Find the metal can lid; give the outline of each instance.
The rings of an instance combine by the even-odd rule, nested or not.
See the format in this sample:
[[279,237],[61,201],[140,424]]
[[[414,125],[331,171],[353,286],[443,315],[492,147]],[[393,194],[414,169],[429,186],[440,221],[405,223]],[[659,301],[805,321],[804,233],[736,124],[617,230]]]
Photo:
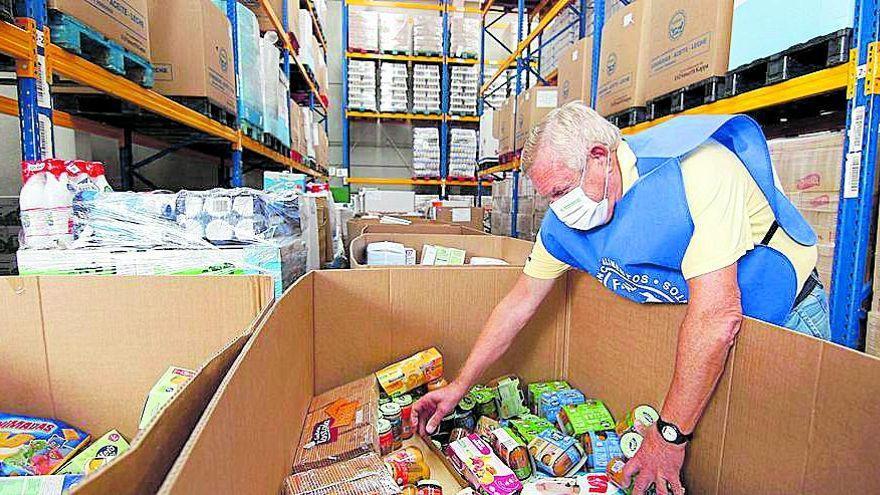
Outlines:
[[474,398],[469,395],[465,395],[459,402],[458,407],[464,411],[469,411],[473,410],[476,405]]
[[379,418],[377,422],[377,430],[380,435],[386,433],[390,431],[392,427],[391,422],[383,418]]
[[393,402],[389,402],[380,406],[380,411],[382,415],[387,417],[390,416],[398,416],[401,412],[401,406]]
[[413,399],[411,395],[407,394],[403,394],[393,398],[394,403],[395,403],[402,407],[407,407],[413,403]]
[[432,479],[426,479],[418,482],[416,486],[420,488],[424,486],[434,486],[440,488],[442,488],[439,482],[439,481]]
[[620,446],[622,454],[628,459],[633,458],[640,448],[643,441],[643,436],[635,432],[630,431],[621,436],[620,441]]

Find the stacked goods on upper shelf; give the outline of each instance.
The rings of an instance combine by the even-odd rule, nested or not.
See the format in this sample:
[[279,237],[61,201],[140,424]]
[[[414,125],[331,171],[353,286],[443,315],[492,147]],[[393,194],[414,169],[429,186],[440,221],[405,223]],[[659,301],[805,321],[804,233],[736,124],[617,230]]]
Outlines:
[[437,64],[414,64],[413,69],[413,107],[412,111],[416,113],[437,114],[441,113],[440,96],[441,91],[440,68]]
[[[795,45],[853,27],[854,22],[855,0],[764,0],[735,2],[734,7],[728,69],[732,70],[760,59],[780,53]],[[784,25],[785,29],[778,28]]]
[[480,139],[479,148],[478,161],[481,165],[498,161],[498,141],[494,134],[494,123],[496,116],[496,112],[489,108],[484,110],[483,114],[480,118],[480,122],[479,139]]
[[348,50],[356,52],[379,52],[379,12],[363,9],[351,8],[349,11],[349,29]]
[[405,55],[410,55],[412,46],[412,29],[409,15],[404,13],[387,13],[383,12],[381,22],[379,26],[379,43],[380,49],[383,53]]
[[456,115],[476,115],[477,111],[477,99],[479,75],[477,66],[451,66],[450,91],[450,113]]
[[[256,15],[259,23],[259,29],[264,32],[276,30],[267,12],[263,7],[261,0],[240,0],[240,2],[250,8]],[[288,11],[287,22],[288,33],[297,33],[297,25],[299,21],[299,1],[287,0],[287,7]],[[283,15],[284,9],[283,0],[269,0],[267,2],[283,26],[284,20]]]
[[329,166],[329,142],[327,134],[322,125],[315,122],[312,126],[314,149],[314,154],[315,162],[320,166],[326,168]]
[[520,94],[517,98],[514,135],[515,151],[522,149],[532,127],[538,125],[548,113],[557,108],[558,100],[558,91],[556,86],[535,86]]
[[408,74],[407,65],[403,63],[380,62],[380,96],[379,103],[381,112],[407,112],[408,108]]
[[[602,35],[601,55],[596,108],[601,115],[607,116],[635,108],[645,107],[647,96],[646,80],[650,69],[648,43],[651,38],[651,21],[653,0],[641,0],[624,7],[607,19]],[[665,26],[662,31],[667,33]]]
[[[504,102],[508,98],[510,91],[510,84],[508,83],[510,71],[506,71],[490,84],[484,95],[486,103],[487,103],[493,108],[500,109]],[[495,71],[487,68],[486,73],[490,73]]]
[[440,174],[440,143],[439,130],[435,127],[413,127],[413,176],[420,178],[439,178]]
[[308,109],[304,110],[294,102],[291,102],[290,109],[290,149],[294,152],[293,157],[298,163],[303,163],[303,157],[307,156],[306,149],[306,142],[305,129],[302,124],[302,112],[308,112]]
[[425,56],[440,56],[443,52],[443,40],[442,17],[434,13],[412,14],[413,30],[412,40],[413,42],[413,54]]
[[573,101],[581,101],[588,105],[591,101],[592,79],[592,37],[589,36],[580,40],[563,51],[559,59],[557,85],[559,89],[558,106],[562,106]]
[[831,269],[836,238],[836,230],[841,177],[844,137],[844,132],[827,132],[798,137],[776,139],[769,141],[772,159],[783,190],[816,232],[818,239],[819,256],[817,267],[821,279],[827,290],[831,289],[830,284]]
[[[650,19],[645,32],[648,37],[648,60],[645,92],[647,99],[652,99],[692,84],[701,82],[716,76],[723,76],[727,73],[729,55],[733,4],[730,0],[651,0],[650,15],[644,16]],[[648,2],[637,1],[635,5]]]
[[315,82],[320,92],[326,95],[329,90],[328,70],[326,60],[321,54],[320,50],[318,50],[318,54],[316,58],[315,71]]
[[[263,101],[261,71],[257,70],[242,70],[238,85],[241,92],[240,97],[242,101],[242,113],[240,117],[244,128],[252,128],[256,134],[262,132],[265,124],[262,112]],[[240,61],[251,61],[255,63],[261,59],[259,24],[254,13],[242,4],[236,3],[239,56]],[[225,13],[227,0],[212,0]],[[231,56],[228,62],[232,66]]]
[[315,12],[315,16],[318,23],[322,30],[326,29],[327,23],[327,7],[326,0],[312,0],[313,7]]
[[0,276],[4,276],[17,274],[15,254],[19,247],[19,239],[22,228],[21,221],[21,217],[18,197],[0,197]]
[[363,111],[377,111],[376,89],[377,87],[376,78],[376,62],[369,60],[348,60],[348,83],[349,87],[348,96],[348,107],[350,110]]
[[[235,73],[231,58],[233,52],[230,25],[226,13],[221,11],[210,0],[150,0],[149,11],[151,21],[151,57],[155,72],[154,90],[166,96],[196,98],[222,109],[230,115],[237,114]],[[193,30],[180,30],[178,20],[185,18]],[[233,119],[228,119],[224,124],[231,124]]]
[[493,118],[493,135],[498,141],[498,154],[501,155],[514,151],[514,145],[513,141],[515,132],[516,124],[514,117],[514,107],[516,98],[511,96],[495,111],[496,115]]
[[466,178],[473,178],[476,171],[477,143],[476,131],[472,129],[450,129],[450,154],[448,175],[451,177]]
[[479,57],[481,22],[480,17],[465,16],[465,14],[458,12],[449,13],[450,33],[449,57],[474,59]]
[[[534,240],[538,233],[544,216],[549,208],[549,202],[537,194],[530,180],[525,174],[520,174],[519,178],[517,224],[519,239]],[[492,214],[491,218],[492,234],[497,235],[510,235],[512,209],[513,179],[493,182],[492,193]]]
[[[281,54],[276,45],[278,38],[277,33],[269,31],[261,38],[259,63],[257,68],[262,86],[262,112],[264,121],[263,132],[279,140],[286,134],[280,127],[287,127],[282,124],[288,121],[286,109],[287,101],[286,94],[281,94],[280,87],[286,78],[282,73],[279,65]],[[278,108],[283,104],[286,108],[282,116]],[[289,145],[289,135],[287,141],[284,146]]]
[[[550,22],[544,32],[540,40],[549,40],[541,49],[541,76],[545,78],[549,76],[551,72],[557,69],[561,53],[568,47],[578,40],[578,16],[572,9],[565,9]],[[536,38],[533,42],[533,51],[537,49],[540,45],[540,41]]]
[[[75,24],[83,24],[87,29],[105,37],[112,43],[120,45],[129,52],[148,61],[150,57],[150,28],[147,0],[131,0],[123,3],[111,2],[87,2],[80,0],[48,0],[46,6],[50,11],[50,24],[52,28],[52,41],[56,43],[67,41],[79,46],[78,33],[81,29]],[[70,39],[71,35],[77,36],[76,40]]]

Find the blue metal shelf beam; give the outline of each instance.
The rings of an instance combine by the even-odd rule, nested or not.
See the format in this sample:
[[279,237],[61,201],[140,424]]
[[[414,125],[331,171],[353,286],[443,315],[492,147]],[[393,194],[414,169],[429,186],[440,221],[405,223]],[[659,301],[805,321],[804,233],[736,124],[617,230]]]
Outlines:
[[[54,133],[52,122],[51,98],[49,91],[47,70],[44,64],[24,62],[18,61],[17,66],[17,91],[21,131],[21,147],[23,160],[37,160],[54,156]],[[45,59],[45,48],[49,41],[44,35],[47,16],[45,0],[24,0],[24,22],[33,24],[34,28],[36,55],[33,60]]]

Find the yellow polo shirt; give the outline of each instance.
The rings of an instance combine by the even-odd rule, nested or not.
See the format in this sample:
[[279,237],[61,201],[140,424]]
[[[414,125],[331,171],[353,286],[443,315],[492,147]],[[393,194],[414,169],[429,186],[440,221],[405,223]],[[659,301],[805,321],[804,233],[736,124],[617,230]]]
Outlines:
[[[730,266],[763,240],[775,218],[767,200],[739,158],[725,146],[711,140],[684,157],[681,166],[684,188],[694,225],[694,232],[682,261],[682,272],[686,280]],[[795,269],[800,289],[816,265],[818,253],[816,246],[802,246],[790,238],[783,230],[779,228],[769,245],[788,257]],[[555,279],[571,267],[552,256],[543,245],[539,233],[532,252],[524,268],[525,274],[537,279]],[[617,152],[625,194],[638,178],[635,155],[626,143],[622,142]]]

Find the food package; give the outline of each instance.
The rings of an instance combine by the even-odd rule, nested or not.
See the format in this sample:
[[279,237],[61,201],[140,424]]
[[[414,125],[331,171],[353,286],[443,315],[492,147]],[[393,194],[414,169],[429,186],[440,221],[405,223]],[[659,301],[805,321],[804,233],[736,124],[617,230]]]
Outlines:
[[415,177],[425,178],[440,177],[440,142],[439,131],[437,128],[413,127],[413,173]]
[[614,431],[600,431],[598,432],[588,432],[581,436],[580,440],[587,458],[586,468],[591,471],[604,472],[608,464],[612,459],[623,455],[620,438]]
[[518,418],[514,418],[510,420],[510,426],[526,443],[530,442],[542,432],[549,430],[555,430],[555,425],[542,417],[529,414],[525,414]]
[[390,396],[402,394],[440,378],[443,376],[443,358],[437,349],[433,347],[387,367],[377,372],[376,377],[383,390]]
[[59,474],[75,474],[87,475],[95,471],[129,449],[129,444],[123,436],[116,430],[111,430],[99,439],[92,443],[73,458],[58,471]]
[[89,434],[58,420],[0,413],[0,476],[33,476],[53,474],[91,440]]
[[540,433],[528,443],[529,452],[534,460],[537,469],[552,476],[561,477],[570,476],[577,472],[586,462],[587,458],[578,440],[573,437],[565,435],[554,429],[548,429]]
[[595,399],[588,399],[585,403],[576,405],[563,407],[558,416],[558,424],[561,430],[572,436],[579,437],[588,432],[593,432],[611,430],[615,429],[615,423],[610,413],[602,401]]
[[44,476],[22,476],[0,477],[0,494],[7,495],[66,495],[76,485],[83,480],[84,475],[46,475]]
[[449,444],[446,449],[446,454],[457,471],[482,495],[514,495],[522,489],[522,484],[513,471],[495,454],[487,443],[476,434],[470,434],[465,437]]
[[165,372],[150,390],[139,424],[139,429],[143,429],[147,427],[152,420],[159,412],[166,403],[171,400],[184,384],[188,382],[196,373],[192,370],[171,366]]
[[526,480],[535,472],[534,463],[528,452],[527,445],[519,438],[507,427],[502,427],[491,431],[491,440],[496,453],[501,459],[516,475],[519,480]]
[[550,392],[545,392],[540,395],[537,407],[537,414],[552,422],[556,422],[558,418],[558,414],[564,406],[583,404],[586,400],[585,396],[578,389],[567,389]]
[[536,382],[528,384],[527,389],[527,402],[533,414],[538,414],[538,401],[541,395],[545,392],[552,392],[571,388],[567,382],[563,381],[549,381],[545,382]]
[[349,50],[360,52],[377,52],[379,48],[379,12],[363,9],[349,8]]
[[381,495],[395,495],[401,491],[378,455],[373,453],[336,463],[328,466],[294,474],[285,479],[283,489],[283,495],[356,495],[360,494]]

